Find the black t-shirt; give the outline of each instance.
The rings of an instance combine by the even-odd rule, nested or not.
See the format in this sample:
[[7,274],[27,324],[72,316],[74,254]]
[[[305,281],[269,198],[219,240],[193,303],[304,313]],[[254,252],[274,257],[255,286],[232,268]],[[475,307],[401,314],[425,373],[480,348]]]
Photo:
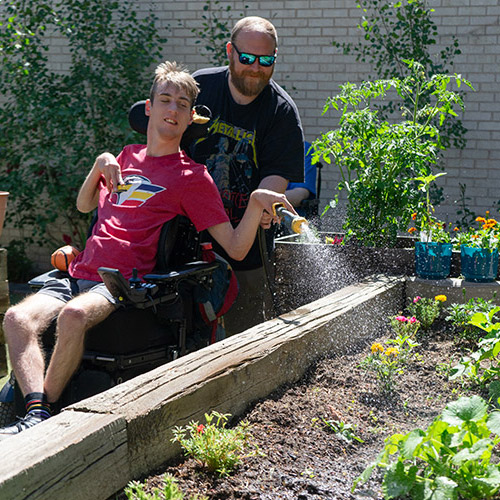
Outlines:
[[[304,152],[302,128],[297,108],[289,95],[272,80],[255,100],[247,105],[239,105],[232,98],[228,84],[228,67],[199,70],[193,74],[200,87],[200,93],[196,103],[208,106],[212,112],[212,119],[207,136],[197,140],[189,148],[190,157],[199,163],[205,164],[219,189],[231,222],[235,226],[239,223],[247,206],[250,193],[257,188],[262,179],[270,175],[279,175],[292,182],[303,182],[304,168]],[[235,269],[253,269],[262,266],[257,238],[247,257],[241,262],[228,259]],[[215,244],[216,251],[227,257],[224,251]]]

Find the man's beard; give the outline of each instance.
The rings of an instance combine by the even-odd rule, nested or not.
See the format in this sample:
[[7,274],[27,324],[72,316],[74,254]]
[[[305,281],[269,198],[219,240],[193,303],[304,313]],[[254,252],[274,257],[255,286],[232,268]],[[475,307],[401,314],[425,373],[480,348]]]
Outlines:
[[[261,72],[255,73],[251,70],[243,70],[238,74],[232,57],[229,62],[229,65],[231,81],[235,88],[243,95],[247,97],[257,97],[265,87],[266,87],[270,80],[274,71],[274,66],[269,74],[265,74]],[[250,77],[246,76],[248,73],[259,76]]]

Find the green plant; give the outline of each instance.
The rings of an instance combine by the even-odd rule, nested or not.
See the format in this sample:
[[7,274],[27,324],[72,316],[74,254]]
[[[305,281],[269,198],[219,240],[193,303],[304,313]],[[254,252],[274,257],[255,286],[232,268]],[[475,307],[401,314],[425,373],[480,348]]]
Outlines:
[[496,306],[489,310],[488,313],[478,312],[473,315],[470,321],[472,325],[484,331],[485,335],[478,343],[478,349],[467,356],[462,357],[458,363],[451,370],[450,381],[460,377],[465,377],[482,386],[493,380],[498,380],[500,376],[500,363],[498,359],[500,352],[500,322],[493,322],[494,316],[500,311],[500,307]]
[[500,412],[496,411],[488,414],[486,402],[478,396],[461,398],[449,404],[426,430],[414,430],[405,435],[395,434],[386,439],[384,448],[375,461],[367,467],[363,473],[354,483],[353,490],[360,484],[366,482],[375,468],[384,469],[383,490],[385,499],[408,498],[415,500],[445,499],[450,500],[463,499],[480,500],[494,497],[500,489],[500,465],[491,462],[493,449],[500,443]]
[[194,421],[183,427],[175,427],[172,442],[179,442],[186,455],[191,456],[210,472],[215,472],[220,476],[228,476],[243,459],[261,453],[256,445],[252,444],[252,437],[248,422],[244,421],[234,428],[226,428],[229,415],[214,412],[209,415],[205,413],[206,424],[200,424]]
[[435,296],[434,298],[428,298],[416,296],[408,306],[409,313],[417,318],[420,322],[423,330],[428,330],[441,313],[442,305],[448,298],[444,295],[440,294]]
[[[231,30],[228,23],[233,19],[230,13],[232,8],[230,5],[222,6],[219,0],[206,0],[203,9],[204,14],[202,16],[203,21],[201,28],[192,28],[191,32],[199,39],[194,42],[197,44],[202,44],[202,55],[207,58],[209,62],[217,66],[228,65],[226,50],[226,43],[229,41]],[[239,17],[243,17],[245,13],[240,13]],[[249,5],[245,5],[245,12]]]
[[[454,239],[454,243],[458,247],[462,245],[491,250],[500,248],[500,229],[497,220],[492,218],[476,217],[475,222],[479,223],[479,228],[474,228],[470,227],[466,230],[457,232]],[[486,217],[489,217],[489,212],[486,212]]]
[[[339,128],[323,134],[314,143],[313,161],[321,160],[328,164],[335,163],[341,174],[336,200],[343,189],[347,194],[347,216],[343,226],[348,238],[353,237],[367,246],[394,246],[399,231],[406,231],[412,214],[412,207],[419,206],[422,196],[414,178],[429,176],[437,160],[437,151],[443,147],[439,128],[432,124],[436,118],[441,126],[448,117],[456,115],[454,106],[464,107],[462,99],[458,93],[449,89],[451,82],[472,86],[458,75],[437,74],[428,78],[418,62],[406,61],[411,74],[403,79],[380,80],[364,82],[359,86],[349,83],[342,85],[340,94],[328,98],[323,111],[323,115],[331,108],[342,111]],[[381,119],[380,114],[372,109],[372,104],[378,99],[385,99],[391,90],[402,99],[402,121]],[[422,100],[423,94],[431,96],[431,101],[426,103]]]
[[[180,489],[174,477],[167,474],[162,477],[163,485],[162,491],[155,487],[151,494],[146,492],[143,484],[136,481],[131,481],[124,490],[128,500],[184,500],[184,494]],[[194,495],[189,497],[189,500],[208,500],[205,496]]]
[[371,347],[371,354],[361,361],[360,367],[366,371],[375,373],[377,379],[383,392],[388,393],[392,392],[394,388],[394,379],[397,374],[403,374],[403,369],[398,359],[399,353],[398,349],[393,347],[385,348],[381,343],[374,343]]
[[435,218],[433,214],[435,210],[430,199],[430,187],[433,181],[446,173],[437,173],[439,174],[416,177],[414,180],[419,183],[418,189],[425,193],[425,200],[418,200],[418,206],[414,207],[415,212],[412,214],[412,218],[415,222],[415,227],[410,228],[409,231],[411,233],[417,230],[417,226],[419,226],[420,232],[420,241],[426,242],[451,243],[451,235],[446,229],[446,225],[441,221]]
[[317,424],[321,421],[322,427],[326,428],[334,432],[337,437],[342,440],[349,444],[354,440],[360,443],[365,442],[355,434],[356,427],[351,424],[343,422],[342,420],[330,419],[320,417],[319,419],[317,418],[312,419],[313,426],[319,425]]
[[[439,35],[437,26],[432,19],[433,9],[429,7],[427,0],[411,0],[392,2],[385,0],[357,0],[356,4],[362,13],[362,21],[357,25],[363,34],[358,44],[333,41],[334,46],[343,50],[344,54],[354,54],[357,61],[369,63],[378,78],[405,78],[409,72],[404,60],[418,60],[428,78],[440,73],[449,73],[454,63],[454,57],[461,54],[457,37],[453,36],[450,45],[444,47],[438,52],[432,49]],[[442,140],[447,148],[451,143],[458,148],[464,148],[466,130],[458,117],[454,117],[440,126]],[[390,100],[379,108],[384,115],[393,113],[399,106],[396,101]],[[427,103],[430,93],[424,92],[421,97]],[[439,123],[434,118],[434,124]]]
[[[63,242],[61,227],[67,228],[66,242],[70,242],[83,249],[90,217],[76,211],[75,201],[80,186],[96,155],[106,150],[118,153],[125,143],[142,141],[129,128],[126,111],[134,101],[147,96],[150,83],[148,76],[151,66],[158,63],[165,40],[157,34],[154,14],[139,16],[129,0],[63,0],[28,2],[21,0],[2,2],[3,19],[0,23],[0,93],[3,97],[0,108],[0,186],[10,192],[8,218],[13,227],[28,228],[26,241],[59,245]],[[55,69],[53,47],[48,41],[61,38],[61,46],[67,43],[70,61],[63,71]]]
[[415,337],[420,327],[420,323],[415,316],[410,317],[406,317],[402,315],[397,315],[389,318],[391,327],[397,336],[406,336],[411,338]]
[[494,307],[493,300],[486,300],[480,297],[470,299],[464,303],[455,303],[450,305],[446,310],[447,316],[444,318],[451,323],[459,337],[475,342],[477,342],[483,334],[483,330],[472,323],[471,322],[472,317],[477,313],[481,312],[486,314]]

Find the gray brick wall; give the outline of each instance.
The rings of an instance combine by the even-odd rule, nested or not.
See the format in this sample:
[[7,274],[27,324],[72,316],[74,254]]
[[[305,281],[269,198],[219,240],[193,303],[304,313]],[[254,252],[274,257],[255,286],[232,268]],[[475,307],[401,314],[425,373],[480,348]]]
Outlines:
[[[455,220],[456,202],[460,194],[459,183],[466,184],[469,207],[479,214],[493,207],[500,198],[500,95],[497,91],[500,87],[500,6],[494,0],[430,0],[428,4],[435,9],[433,18],[439,28],[440,38],[436,50],[448,43],[453,35],[458,37],[462,54],[455,58],[455,70],[473,83],[477,92],[466,94],[466,110],[462,117],[465,127],[469,130],[467,148],[463,151],[451,149],[446,152],[445,160],[447,175],[440,179],[446,199],[438,212],[444,219]],[[223,16],[238,19],[240,13],[267,17],[276,25],[280,39],[278,60],[274,78],[287,89],[297,104],[302,118],[306,139],[311,140],[337,125],[338,117],[329,112],[325,117],[321,115],[326,98],[338,91],[339,85],[347,81],[360,82],[371,73],[370,67],[356,62],[353,57],[341,54],[331,46],[331,40],[356,41],[361,35],[356,27],[360,14],[353,0],[291,0],[293,1],[221,2],[222,6],[231,5],[231,11]],[[145,12],[152,6],[160,22],[162,33],[168,40],[163,49],[163,58],[184,62],[192,71],[208,65],[191,33],[192,27],[201,27],[204,1],[137,1],[136,5]],[[322,203],[332,196],[338,179],[335,168],[323,168]],[[69,60],[68,52],[60,40],[54,39],[54,63],[58,69],[64,69],[64,63]],[[150,70],[145,68],[145,77],[149,78]]]

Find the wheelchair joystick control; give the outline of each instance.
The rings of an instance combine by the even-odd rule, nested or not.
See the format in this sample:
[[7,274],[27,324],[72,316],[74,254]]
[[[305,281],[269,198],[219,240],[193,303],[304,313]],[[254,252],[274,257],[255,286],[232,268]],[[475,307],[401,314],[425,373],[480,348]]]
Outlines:
[[142,284],[140,279],[138,277],[137,268],[133,268],[132,272],[132,276],[129,280],[130,286],[132,288],[141,288]]
[[293,213],[286,209],[283,203],[273,203],[273,210],[274,214],[280,217],[283,221],[285,225],[295,233],[302,233],[308,228],[309,224],[307,220],[303,217],[297,215]]

